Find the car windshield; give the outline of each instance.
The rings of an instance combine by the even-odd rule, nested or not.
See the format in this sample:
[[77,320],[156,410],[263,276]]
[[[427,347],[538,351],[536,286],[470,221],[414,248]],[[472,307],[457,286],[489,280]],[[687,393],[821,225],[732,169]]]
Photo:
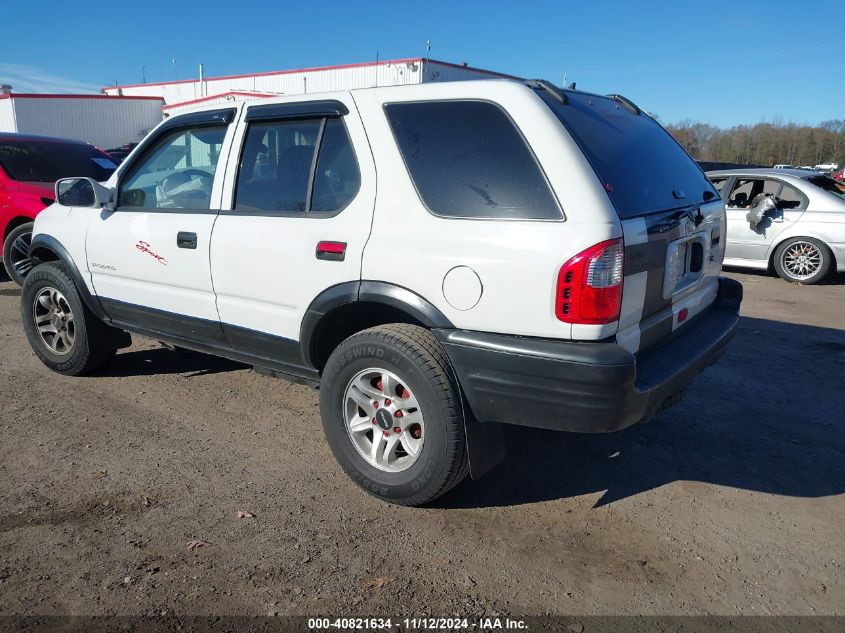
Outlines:
[[807,179],[812,184],[838,196],[841,199],[845,200],[845,183],[841,183],[836,181],[831,178],[824,176],[816,176]]
[[106,181],[115,170],[116,166],[109,156],[92,146],[84,144],[55,141],[21,141],[0,141],[0,165],[10,178],[17,181],[46,182],[54,182],[62,178],[73,177],[88,177],[98,181]]
[[536,91],[567,129],[585,155],[607,191],[620,217],[624,219],[661,211],[698,204],[717,197],[716,191],[695,162],[671,136],[653,119],[644,113],[638,114],[624,104],[611,98],[571,91],[565,92],[569,103],[563,104],[543,90]]

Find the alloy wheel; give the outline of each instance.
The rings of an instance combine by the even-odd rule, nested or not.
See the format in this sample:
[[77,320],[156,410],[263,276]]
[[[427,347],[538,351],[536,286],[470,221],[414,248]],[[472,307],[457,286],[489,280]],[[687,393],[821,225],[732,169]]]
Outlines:
[[425,422],[417,399],[404,379],[390,371],[377,368],[368,368],[356,374],[346,387],[344,398],[344,418],[350,439],[358,452],[367,463],[380,470],[390,472],[401,472],[413,465],[421,454],[425,438]]
[[59,355],[69,354],[73,349],[76,333],[73,314],[68,302],[62,293],[53,287],[45,287],[38,292],[33,305],[33,316],[37,332],[43,344],[53,353]]
[[791,244],[786,248],[781,256],[781,266],[791,278],[800,281],[808,279],[814,276],[822,267],[824,260],[824,256],[820,249],[813,243],[805,241],[798,241]]
[[33,261],[29,256],[29,252],[32,236],[32,232],[27,232],[18,236],[12,243],[10,249],[10,268],[21,278],[25,277],[28,272],[33,268]]

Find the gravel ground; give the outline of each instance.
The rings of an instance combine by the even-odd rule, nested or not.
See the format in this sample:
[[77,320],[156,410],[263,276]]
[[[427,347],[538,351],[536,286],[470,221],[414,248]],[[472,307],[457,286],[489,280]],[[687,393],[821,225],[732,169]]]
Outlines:
[[[433,507],[413,509],[388,506],[362,493],[339,471],[322,437],[316,391],[256,374],[249,367],[189,352],[171,352],[141,337],[97,378],[67,378],[50,373],[32,354],[19,325],[19,289],[5,281],[0,288],[0,614],[330,614],[334,615],[559,614],[841,614],[845,611],[845,442],[842,431],[845,420],[845,277],[817,287],[792,286],[772,276],[730,273],[745,284],[742,328],[725,358],[697,379],[681,404],[649,423],[607,436],[579,436],[509,428],[507,462],[480,481],[464,483]],[[189,552],[188,543],[197,538],[209,544]]]

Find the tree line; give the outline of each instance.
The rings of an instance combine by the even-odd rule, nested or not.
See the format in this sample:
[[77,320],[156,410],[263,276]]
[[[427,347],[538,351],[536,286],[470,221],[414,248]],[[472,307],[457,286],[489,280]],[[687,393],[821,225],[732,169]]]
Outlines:
[[823,163],[836,162],[841,168],[845,163],[845,118],[826,121],[817,126],[802,125],[777,121],[759,123],[753,126],[743,125],[725,129],[687,119],[675,124],[667,125],[666,128],[695,160],[772,166],[776,164],[790,164],[796,166],[812,166]]

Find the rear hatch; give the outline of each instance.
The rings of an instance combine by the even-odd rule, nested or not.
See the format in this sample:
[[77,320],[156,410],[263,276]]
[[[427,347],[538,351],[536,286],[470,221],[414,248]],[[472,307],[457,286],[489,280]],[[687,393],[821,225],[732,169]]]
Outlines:
[[668,339],[676,329],[686,327],[715,300],[724,249],[726,224],[724,206],[717,192],[696,163],[666,131],[646,113],[622,97],[608,97],[573,91],[558,92],[538,87],[537,92],[564,125],[589,161],[611,200],[622,223],[624,242],[624,278],[617,341],[633,353],[645,351]]

